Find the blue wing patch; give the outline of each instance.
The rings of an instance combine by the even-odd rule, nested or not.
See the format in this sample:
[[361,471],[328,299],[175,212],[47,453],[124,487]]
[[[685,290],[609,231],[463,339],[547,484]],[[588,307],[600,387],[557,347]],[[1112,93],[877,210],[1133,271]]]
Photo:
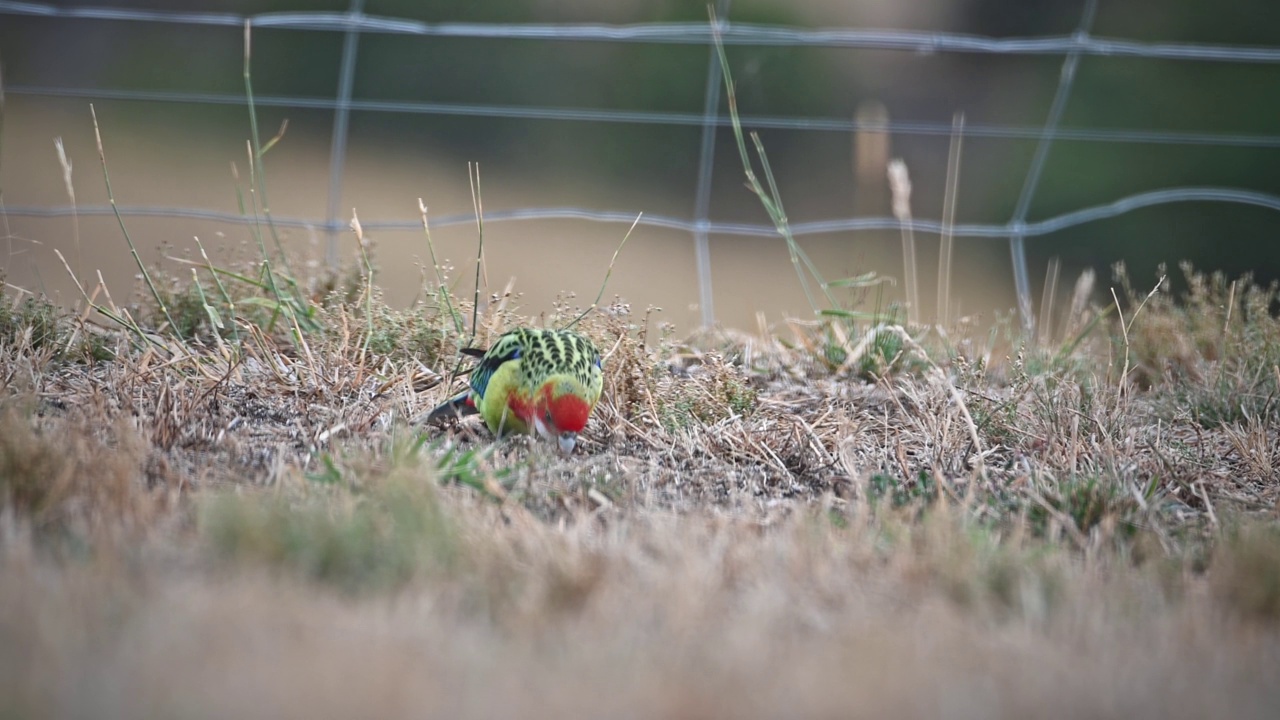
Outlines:
[[471,374],[469,381],[471,388],[479,397],[483,398],[489,382],[495,372],[505,363],[520,359],[522,355],[522,349],[513,333],[508,333],[503,336],[487,351],[470,348],[462,351],[466,354],[482,358]]

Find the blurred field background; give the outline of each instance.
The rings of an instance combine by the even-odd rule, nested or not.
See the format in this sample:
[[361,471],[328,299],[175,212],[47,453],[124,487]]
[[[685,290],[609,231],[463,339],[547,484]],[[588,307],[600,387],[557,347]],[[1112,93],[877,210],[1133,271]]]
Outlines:
[[[136,273],[107,205],[87,105],[96,107],[120,206],[238,213],[232,163],[247,173],[241,14],[254,17],[252,76],[264,142],[287,119],[288,131],[266,159],[271,212],[279,219],[305,219],[311,226],[286,228],[286,245],[318,264],[325,262],[330,228],[344,228],[355,207],[374,241],[380,284],[392,305],[407,305],[420,289],[426,253],[416,202],[422,197],[434,217],[461,220],[432,228],[437,247],[459,269],[471,262],[476,244],[466,163],[480,163],[485,212],[561,207],[770,227],[759,203],[743,186],[742,168],[727,127],[716,132],[704,219],[698,199],[704,112],[711,52],[706,43],[581,41],[557,37],[586,24],[705,22],[708,9],[701,2],[364,2],[185,2],[180,4],[121,1],[112,3],[0,3],[0,54],[5,92],[0,177],[4,206],[4,266],[8,283],[70,303],[76,291],[52,251],[59,248],[85,278],[100,269],[114,295],[127,297]],[[1038,183],[1026,193],[1027,176],[1062,76],[1063,55],[737,44],[727,46],[746,129],[758,118],[783,118],[830,129],[766,127],[761,130],[792,222],[891,217],[883,163],[900,156],[911,171],[913,212],[919,221],[941,217],[951,117],[963,111],[967,127],[957,188],[956,223],[1005,226],[1027,193],[1026,220],[1032,222],[1166,188],[1211,186],[1280,196],[1280,97],[1266,89],[1280,85],[1280,8],[1265,2],[1166,4],[1144,1],[1099,4],[1086,32],[1090,35],[1192,52],[1203,46],[1258,52],[1250,62],[1082,54],[1064,103],[1058,138],[1049,146]],[[1279,212],[1255,205],[1195,202],[1157,205],[1026,240],[1031,297],[1038,303],[1051,257],[1061,259],[1064,295],[1076,270],[1126,261],[1132,278],[1155,280],[1157,264],[1189,260],[1204,269],[1254,273],[1263,282],[1280,277]],[[1085,4],[1004,0],[932,0],[920,3],[723,1],[720,14],[732,24],[905,31],[950,38],[1068,38],[1079,28]],[[592,297],[627,221],[521,220],[486,225],[488,291],[500,291],[512,276],[523,308],[536,315],[564,291]],[[714,320],[735,328],[810,313],[779,238],[714,234],[708,239]],[[692,233],[641,225],[612,278],[609,291],[686,329],[704,320]],[[992,318],[1017,306],[1007,238],[958,238],[952,274],[952,313]],[[370,19],[549,27],[547,40],[364,32],[353,36],[352,108],[340,165],[333,162],[347,11],[356,6]],[[222,263],[250,241],[246,227],[206,219],[126,216],[146,263],[192,254],[197,235]],[[829,280],[873,271],[901,280],[903,249],[896,229],[806,235],[801,241]],[[917,231],[920,304],[926,320],[934,309],[939,236]],[[674,113],[677,120],[623,122],[529,117],[556,111]],[[280,12],[328,12],[326,30],[273,29]],[[53,139],[66,147],[79,216],[40,217],[71,204]],[[165,21],[104,19],[113,9],[165,11]],[[336,233],[336,261],[354,260],[354,236],[344,229]],[[879,295],[845,300],[881,306],[904,297],[901,282]],[[890,121],[888,133],[852,131],[853,119]],[[395,110],[362,109],[361,101],[408,104]]]

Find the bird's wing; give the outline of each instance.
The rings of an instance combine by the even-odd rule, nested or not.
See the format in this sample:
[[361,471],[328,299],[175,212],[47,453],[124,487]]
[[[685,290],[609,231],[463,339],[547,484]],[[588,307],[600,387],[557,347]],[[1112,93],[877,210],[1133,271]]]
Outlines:
[[498,368],[509,362],[518,361],[523,356],[525,343],[522,334],[517,330],[503,334],[486,352],[471,348],[463,350],[464,354],[473,355],[480,354],[480,361],[473,371],[470,377],[470,385],[472,389],[479,397],[483,398],[490,380]]
[[461,417],[477,413],[478,410],[470,400],[469,390],[453,397],[431,410],[425,417],[425,422],[434,423],[449,417]]

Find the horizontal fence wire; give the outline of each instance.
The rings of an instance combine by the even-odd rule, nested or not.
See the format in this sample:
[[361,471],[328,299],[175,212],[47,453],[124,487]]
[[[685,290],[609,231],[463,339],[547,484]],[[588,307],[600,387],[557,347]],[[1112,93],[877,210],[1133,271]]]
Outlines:
[[[1140,209],[1170,203],[1201,202],[1233,203],[1256,206],[1280,212],[1280,196],[1265,193],[1227,188],[1175,188],[1134,194],[1112,202],[1066,213],[1046,219],[1022,224],[954,224],[948,230],[955,237],[1005,239],[1020,234],[1029,238],[1047,235],[1079,225],[1115,217]],[[637,221],[637,212],[597,210],[572,207],[539,207],[531,208],[484,211],[484,222],[579,220],[628,225]],[[644,213],[637,225],[695,233],[701,230],[713,235],[755,237],[778,237],[773,225],[709,221],[705,223],[673,217]],[[858,231],[900,230],[905,224],[892,217],[860,217],[790,223],[792,234],[798,237]],[[264,217],[190,208],[131,206],[120,205],[117,209],[123,217],[166,217],[223,222],[242,225],[268,224]],[[112,216],[115,211],[107,205],[88,206],[8,206],[3,209],[10,215],[31,217]],[[322,231],[347,229],[345,220],[330,227],[323,221],[272,215],[269,222],[279,227],[300,228]],[[361,219],[363,230],[401,231],[422,230],[421,220],[391,221]],[[475,223],[475,215],[466,213],[432,217],[429,224],[433,228]],[[944,229],[941,221],[914,219],[909,223],[913,230],[929,233],[941,233]]]
[[[704,116],[698,113],[684,112],[545,107],[434,102],[353,99],[345,103],[329,98],[264,95],[254,95],[256,106],[337,111],[342,108],[365,112],[448,115],[524,119],[690,126],[704,126]],[[1163,131],[1128,129],[1061,127],[1054,135],[1058,140],[1139,144],[1195,145],[1262,148],[1280,148],[1280,135]],[[843,132],[867,130],[905,135],[946,136],[952,133],[951,123],[920,121],[859,122],[855,119],[758,116],[743,114],[741,120],[745,128]],[[46,97],[242,106],[248,103],[242,94],[83,88],[62,88],[19,84],[6,87],[8,94]],[[1038,139],[1043,131],[1042,127],[966,123],[966,138]],[[718,127],[729,127],[731,123],[728,117],[720,116],[713,121]]]
[[[630,42],[710,45],[711,33],[707,23],[678,22],[619,25],[589,24],[520,24],[448,22],[432,23],[351,13],[311,11],[266,13],[253,15],[99,7],[67,7],[44,3],[0,1],[0,13],[45,17],[239,27],[247,22],[258,28],[346,32],[354,28],[360,32],[465,38]],[[1259,63],[1280,63],[1280,47],[1232,46],[1191,43],[1150,43],[1077,34],[1034,38],[994,38],[956,33],[842,28],[793,28],[722,21],[722,39],[727,45],[806,46],[937,52],[957,52],[1001,54],[1063,55],[1072,51],[1083,55],[1122,56],[1163,59]]]
[[[49,3],[0,1],[0,15],[260,29],[343,32],[347,41],[341,80],[348,78],[355,55],[355,39],[361,32],[457,38],[712,45],[709,23],[561,24],[427,22],[363,14],[361,2],[353,2],[347,12],[281,12],[246,14],[109,7],[68,7]],[[717,30],[726,45],[827,47],[933,53],[1040,55],[1126,57],[1199,62],[1280,64],[1280,47],[1144,42],[1090,35],[1086,22],[1071,36],[997,38],[958,33],[848,28],[800,28],[717,21]],[[270,217],[274,225],[334,234],[347,228],[333,213],[345,152],[345,117],[354,111],[702,127],[704,131],[732,124],[708,101],[705,113],[464,103],[371,100],[352,97],[350,83],[340,83],[339,97],[254,96],[256,106],[327,110],[335,113],[330,185],[330,210],[326,219]],[[1026,238],[1035,238],[1155,205],[1192,202],[1236,203],[1280,211],[1280,196],[1234,188],[1178,187],[1140,193],[1033,222],[1025,221],[1025,207],[1004,224],[959,224],[945,229],[955,237],[1008,239],[1015,248]],[[1071,89],[1065,72],[1058,88],[1061,100],[1042,126],[967,124],[965,137],[1037,140],[1046,151],[1050,142],[1064,141],[1280,149],[1280,135],[1057,126],[1057,119]],[[243,94],[61,87],[17,84],[2,88],[9,95],[219,105],[245,105]],[[953,132],[950,123],[907,121],[860,123],[856,119],[823,117],[743,116],[744,127],[824,132],[854,132],[865,129],[904,135],[945,136]],[[696,220],[643,214],[640,225],[688,232],[698,239],[708,235],[777,237],[772,225],[712,221],[695,207]],[[539,207],[485,212],[485,221],[577,220],[631,224],[639,213],[567,207]],[[261,224],[265,218],[195,208],[123,206],[118,209],[123,216],[182,218],[240,224]],[[897,218],[861,217],[793,223],[790,230],[797,236],[902,228]],[[111,215],[108,206],[9,206],[1,209],[12,216],[46,217]],[[402,231],[421,229],[420,221],[362,220],[365,230]],[[434,228],[475,222],[471,213],[432,218]],[[911,229],[940,234],[944,226],[937,220],[913,219]],[[1031,323],[1029,292],[1019,286],[1019,302],[1024,322]],[[700,278],[703,298],[710,298],[709,272]],[[1032,192],[1043,156],[1027,176]],[[711,322],[709,302],[704,302],[703,322]],[[708,82],[708,96],[719,86]]]

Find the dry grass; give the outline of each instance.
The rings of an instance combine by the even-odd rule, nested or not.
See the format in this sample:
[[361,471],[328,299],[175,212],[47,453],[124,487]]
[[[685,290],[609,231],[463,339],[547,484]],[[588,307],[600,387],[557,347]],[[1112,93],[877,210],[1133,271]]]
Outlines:
[[[1190,274],[1192,293],[1181,301],[1118,288],[1122,313],[1078,299],[1059,324],[1065,336],[1029,346],[999,332],[985,337],[857,326],[843,318],[756,335],[717,331],[674,343],[620,303],[588,316],[581,327],[606,351],[606,393],[575,458],[518,439],[494,444],[476,424],[422,429],[408,422],[455,389],[456,313],[470,315],[466,303],[428,303],[404,313],[384,308],[359,275],[284,298],[256,280],[257,305],[228,292],[161,283],[169,319],[135,308],[104,308],[147,325],[106,332],[41,307],[6,301],[0,329],[4,413],[0,418],[0,707],[4,716],[521,717],[1037,716],[1272,717],[1280,703],[1280,538],[1274,522],[1280,495],[1280,324],[1274,314],[1276,291]],[[520,318],[503,295],[479,318],[477,343]],[[562,324],[578,313],[566,303],[544,321]]]

